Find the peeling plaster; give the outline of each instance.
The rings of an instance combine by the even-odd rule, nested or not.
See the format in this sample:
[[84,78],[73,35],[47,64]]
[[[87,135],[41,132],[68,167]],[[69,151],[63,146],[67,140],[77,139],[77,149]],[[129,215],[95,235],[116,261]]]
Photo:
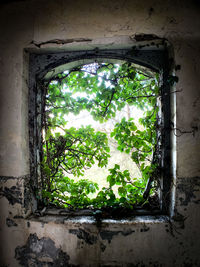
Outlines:
[[6,182],[10,180],[14,180],[18,178],[11,176],[0,176],[0,181],[2,182]]
[[17,203],[22,205],[23,203],[23,208],[25,208],[25,212],[27,212],[30,207],[31,200],[31,196],[30,179],[30,175],[25,175],[17,177],[9,176],[0,176],[1,185],[0,190],[0,198],[3,197],[7,198],[9,202],[9,204],[13,205]]
[[0,197],[6,197],[10,204],[13,205],[17,203],[22,204],[23,198],[22,200],[22,195],[21,188],[18,186],[13,186],[9,188],[8,187],[2,188],[1,186],[0,191]]
[[40,239],[38,238],[36,234],[30,234],[29,238],[24,246],[18,246],[15,250],[15,257],[19,262],[22,266],[31,266],[46,267],[51,266],[55,267],[62,266],[75,266],[70,264],[69,263],[70,258],[67,253],[62,251],[61,249],[56,247],[54,241],[49,238],[44,237]]
[[60,44],[62,45],[71,43],[76,42],[90,42],[93,40],[89,38],[74,38],[72,39],[54,39],[42,42],[37,42],[33,40],[31,43],[32,44],[39,48],[45,45],[50,44]]

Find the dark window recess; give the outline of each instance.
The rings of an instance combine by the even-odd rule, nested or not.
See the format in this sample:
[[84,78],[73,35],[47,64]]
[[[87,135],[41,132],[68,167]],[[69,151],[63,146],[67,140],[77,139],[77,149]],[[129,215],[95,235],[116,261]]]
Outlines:
[[55,209],[75,216],[80,214],[104,217],[124,217],[139,214],[168,214],[170,201],[170,170],[171,166],[170,151],[170,91],[168,53],[163,47],[152,50],[134,49],[95,50],[59,53],[30,54],[30,69],[29,118],[31,186],[35,205],[34,210],[46,208],[48,214]]

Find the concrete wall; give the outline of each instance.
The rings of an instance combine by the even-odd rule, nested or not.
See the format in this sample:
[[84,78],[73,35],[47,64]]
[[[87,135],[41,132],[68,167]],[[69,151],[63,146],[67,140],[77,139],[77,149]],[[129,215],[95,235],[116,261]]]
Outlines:
[[[158,1],[98,0],[50,1],[31,1],[5,1],[0,6],[0,64],[1,68],[0,77],[0,171],[1,178],[0,195],[0,266],[136,266],[200,266],[200,232],[199,228],[200,212],[200,106],[199,71],[200,57],[200,6],[199,1]],[[85,47],[92,49],[100,45],[135,44],[134,35],[137,33],[154,34],[169,41],[173,48],[175,63],[181,67],[175,72],[179,79],[175,89],[177,90],[175,107],[177,124],[176,153],[174,160],[175,207],[173,219],[147,217],[137,218],[131,221],[105,221],[99,228],[92,219],[69,220],[58,216],[35,218],[25,218],[31,208],[26,203],[27,196],[26,185],[29,178],[28,117],[28,55],[23,51],[26,48],[38,51],[51,50],[60,51],[69,49],[73,50]],[[63,41],[54,41],[58,39]]]

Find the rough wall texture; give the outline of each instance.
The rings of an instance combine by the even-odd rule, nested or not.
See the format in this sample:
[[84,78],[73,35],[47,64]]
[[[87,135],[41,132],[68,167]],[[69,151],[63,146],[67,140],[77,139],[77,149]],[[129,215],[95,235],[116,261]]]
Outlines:
[[[200,266],[200,232],[199,228],[200,214],[200,94],[199,86],[200,65],[200,6],[199,1],[156,1],[152,0],[146,1],[110,0],[42,1],[5,1],[0,7],[0,64],[1,68],[0,77],[0,148],[0,173],[1,177],[0,194],[0,266],[156,266]],[[90,219],[84,219],[77,221],[72,221],[62,218],[23,219],[29,213],[30,205],[27,200],[29,196],[26,184],[29,177],[28,120],[28,57],[24,50],[26,48],[38,51],[53,50],[57,51],[76,50],[85,48],[92,49],[99,46],[114,46],[118,44],[124,45],[134,43],[133,36],[137,33],[154,34],[168,40],[173,48],[175,63],[181,67],[176,73],[179,78],[176,88],[177,92],[175,105],[176,111],[177,134],[174,157],[175,197],[174,220],[170,222],[163,218],[146,218],[123,222],[106,222],[99,227]]]

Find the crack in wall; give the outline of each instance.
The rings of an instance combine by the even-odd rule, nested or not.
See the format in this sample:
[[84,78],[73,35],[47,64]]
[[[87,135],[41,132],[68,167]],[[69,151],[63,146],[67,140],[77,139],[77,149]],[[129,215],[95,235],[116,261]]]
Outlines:
[[73,38],[71,39],[54,39],[42,42],[31,41],[31,45],[32,44],[39,48],[47,44],[55,44],[62,45],[71,43],[76,42],[90,42],[93,40],[89,38]]

